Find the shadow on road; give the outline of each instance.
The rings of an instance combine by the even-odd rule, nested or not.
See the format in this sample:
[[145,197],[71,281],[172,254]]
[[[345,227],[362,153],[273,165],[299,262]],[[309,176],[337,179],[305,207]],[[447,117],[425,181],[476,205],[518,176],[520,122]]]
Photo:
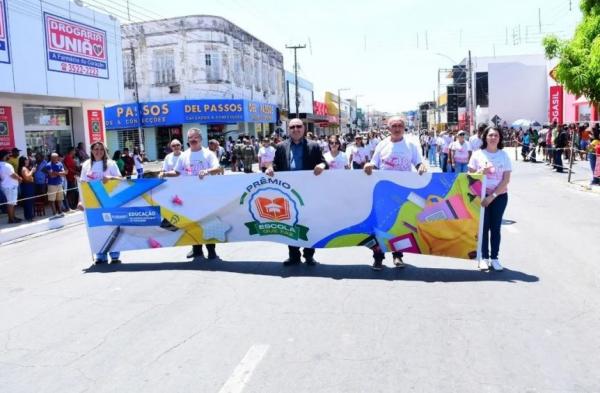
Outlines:
[[391,281],[397,280],[408,281],[439,282],[462,282],[485,281],[521,282],[531,283],[540,281],[538,277],[521,272],[507,269],[501,272],[483,272],[472,269],[426,268],[409,265],[403,269],[388,267],[381,271],[373,271],[368,265],[341,265],[319,264],[315,266],[299,265],[288,267],[283,266],[281,262],[267,261],[215,261],[199,260],[191,262],[131,263],[115,265],[94,265],[84,270],[85,273],[100,273],[183,270],[224,272],[268,276],[276,276],[284,278],[293,277],[305,277],[328,278],[337,280],[350,279],[384,280]]

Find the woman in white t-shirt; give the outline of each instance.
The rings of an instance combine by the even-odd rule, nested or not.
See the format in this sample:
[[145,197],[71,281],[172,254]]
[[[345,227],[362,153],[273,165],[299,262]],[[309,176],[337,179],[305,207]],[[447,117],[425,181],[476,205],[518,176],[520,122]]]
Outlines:
[[356,134],[354,145],[350,146],[348,150],[349,161],[353,169],[362,169],[364,165],[368,162],[369,158],[369,149],[364,145],[362,136]]
[[349,169],[348,159],[345,153],[340,150],[341,145],[340,140],[338,135],[331,135],[328,140],[328,151],[324,154],[324,158],[327,164],[329,169],[335,170],[344,169]]
[[454,169],[454,173],[467,173],[467,165],[471,156],[472,152],[469,142],[465,141],[465,131],[459,131],[457,135],[457,140],[451,143],[449,147],[449,156],[451,165]]
[[474,151],[468,164],[469,172],[474,173],[480,173],[486,175],[486,196],[481,203],[484,208],[484,219],[481,256],[479,263],[479,269],[488,270],[490,266],[495,270],[500,272],[503,268],[498,259],[501,235],[501,226],[503,215],[508,202],[507,188],[510,181],[512,166],[508,154],[503,150],[503,136],[498,127],[491,126],[484,131],[482,137],[483,143],[480,150]]
[[276,149],[271,145],[271,141],[268,137],[263,139],[263,144],[260,148],[258,154],[258,159],[261,170],[263,172],[270,166],[271,166],[274,159]]
[[[100,180],[104,182],[115,179],[118,180],[122,179],[120,171],[116,163],[112,160],[108,158],[108,153],[106,147],[103,142],[98,141],[93,143],[91,146],[90,158],[83,163],[81,171],[80,180],[82,182],[87,182]],[[108,263],[107,253],[97,253],[95,259],[96,264]],[[111,263],[120,263],[120,252],[110,252]],[[78,208],[83,211],[83,205],[80,201]]]
[[138,148],[134,148],[133,152],[133,156],[135,168],[139,179],[143,177],[143,159],[141,154]]

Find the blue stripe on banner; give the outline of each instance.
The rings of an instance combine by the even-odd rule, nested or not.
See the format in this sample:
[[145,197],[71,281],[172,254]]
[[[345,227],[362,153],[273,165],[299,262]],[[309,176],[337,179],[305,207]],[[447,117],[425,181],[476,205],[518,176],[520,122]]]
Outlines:
[[160,207],[154,206],[149,207],[110,208],[90,209],[86,210],[87,219],[89,227],[106,226],[159,226],[161,222]]

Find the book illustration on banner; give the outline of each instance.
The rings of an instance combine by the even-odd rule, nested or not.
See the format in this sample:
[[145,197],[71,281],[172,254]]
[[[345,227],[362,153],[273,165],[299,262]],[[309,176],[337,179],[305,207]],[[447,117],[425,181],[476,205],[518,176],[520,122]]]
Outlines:
[[[217,216],[211,216],[198,220],[193,220],[182,214],[160,205],[153,200],[151,191],[165,183],[165,179],[141,179],[125,182],[116,180],[105,183],[99,181],[85,182],[81,184],[83,200],[86,207],[86,216],[89,228],[115,226],[120,229],[115,235],[114,231],[108,234],[106,242],[111,240],[110,249],[124,249],[119,239],[125,239],[128,247],[155,248],[206,243],[227,242],[227,233],[232,227],[225,223]],[[172,201],[174,205],[184,205],[180,197],[175,196]],[[138,204],[142,202],[147,206],[128,206],[134,201]],[[125,227],[135,227],[136,231],[126,231]],[[162,232],[157,232],[158,227]]]
[[373,188],[373,204],[369,215],[364,221],[336,232],[315,243],[313,247],[339,247],[364,245],[370,248],[377,247],[385,252],[396,251],[451,256],[468,259],[476,258],[477,243],[481,205],[482,175],[445,173],[431,178],[430,182],[424,188],[412,190],[404,188],[390,181],[381,181]]

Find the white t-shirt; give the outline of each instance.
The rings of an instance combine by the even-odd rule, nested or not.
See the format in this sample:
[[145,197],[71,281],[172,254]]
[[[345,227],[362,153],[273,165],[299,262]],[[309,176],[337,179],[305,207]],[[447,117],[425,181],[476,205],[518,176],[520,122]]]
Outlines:
[[202,147],[201,150],[194,152],[188,149],[182,153],[175,167],[175,171],[181,175],[198,176],[201,170],[205,170],[219,168],[219,163],[215,154],[206,147]]
[[165,157],[163,164],[163,170],[164,172],[171,171],[175,169],[176,164],[183,153],[181,153],[177,156],[172,152]]
[[379,138],[372,138],[369,142],[368,144],[370,152],[372,152],[374,151],[376,147],[380,142]]
[[0,177],[1,181],[0,183],[0,187],[5,188],[12,188],[19,185],[19,181],[10,176],[15,173],[14,169],[12,165],[4,161],[0,162],[0,163]]
[[324,154],[324,158],[329,168],[329,169],[336,170],[341,169],[345,169],[348,164],[348,159],[346,153],[339,151],[337,155],[333,157],[330,151],[329,151]]
[[415,167],[422,162],[421,148],[415,143],[408,140],[405,136],[400,142],[392,142],[389,136],[378,144],[373,156],[371,163],[381,170],[410,171]]
[[135,155],[133,156],[136,170],[139,169],[143,169],[143,167],[142,160],[140,155]]
[[264,166],[268,163],[272,163],[274,159],[275,154],[275,150],[276,151],[274,147],[269,145],[265,148],[263,145],[259,150],[259,154],[258,152],[259,157],[260,165]]
[[348,156],[352,155],[352,161],[357,163],[360,164],[364,163],[368,160],[370,153],[369,148],[365,146],[363,147],[359,147],[355,144],[349,147],[348,152],[347,151]]
[[498,150],[495,154],[483,149],[474,151],[469,162],[468,167],[478,172],[480,172],[489,165],[493,168],[493,173],[486,174],[487,184],[486,186],[487,190],[494,190],[502,180],[504,172],[508,172],[512,171],[512,167],[510,159],[507,153],[503,150]]
[[461,145],[459,141],[455,141],[450,145],[449,150],[453,150],[454,156],[454,161],[458,163],[467,163],[469,159],[469,151],[472,150],[469,142],[465,142]]
[[105,172],[103,169],[103,161],[94,161],[92,164],[92,161],[88,159],[83,163],[80,176],[80,180],[84,182],[99,180],[103,179],[104,176],[116,176],[121,177],[121,174],[117,165],[113,160],[109,159],[107,161],[107,168]]
[[325,153],[329,151],[329,146],[327,142],[328,141],[323,140],[319,140],[319,145],[322,151],[323,152]]
[[453,137],[449,135],[445,135],[441,137],[442,142],[441,144],[442,152],[444,153],[448,153],[450,144],[453,142]]
[[469,138],[469,142],[471,146],[472,151],[474,151],[480,149],[483,143],[483,142],[476,133]]

